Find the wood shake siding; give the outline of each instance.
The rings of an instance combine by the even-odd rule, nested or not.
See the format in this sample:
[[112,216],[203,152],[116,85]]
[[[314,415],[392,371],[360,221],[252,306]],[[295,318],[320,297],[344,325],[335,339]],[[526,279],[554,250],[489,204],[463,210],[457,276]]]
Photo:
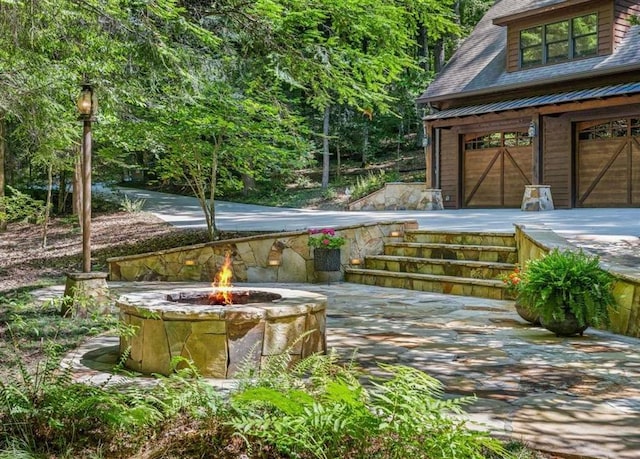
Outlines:
[[571,168],[572,162],[571,158],[572,148],[571,122],[565,117],[545,117],[543,123],[543,136],[542,140],[543,146],[542,183],[550,186],[555,208],[568,208],[572,206],[571,199],[571,193],[572,175]]
[[441,170],[440,183],[442,191],[443,201],[444,208],[460,208],[458,200],[459,191],[458,184],[460,166],[459,165],[460,156],[459,145],[459,137],[457,133],[452,130],[440,129],[440,158]]
[[635,15],[640,15],[640,5],[638,1],[626,0],[617,0],[615,3],[613,30],[613,36],[614,46],[618,45],[624,36],[630,25],[630,16]]
[[[595,2],[584,5],[574,6],[567,11],[563,12],[555,11],[548,16],[537,16],[533,18],[521,20],[508,26],[507,39],[507,60],[506,67],[508,72],[512,72],[520,70],[519,56],[520,52],[519,43],[519,36],[521,30],[539,25],[552,23],[595,12],[598,14],[598,55],[604,55],[611,54],[613,50],[613,39],[612,41],[614,8],[612,2],[606,1],[604,2]],[[619,3],[635,3],[630,1],[622,2]]]

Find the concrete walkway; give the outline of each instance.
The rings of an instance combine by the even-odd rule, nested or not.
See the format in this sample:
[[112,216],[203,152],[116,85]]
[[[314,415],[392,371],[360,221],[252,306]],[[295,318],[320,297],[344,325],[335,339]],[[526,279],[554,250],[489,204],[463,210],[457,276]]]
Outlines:
[[[380,362],[406,365],[418,368],[440,380],[448,394],[476,396],[477,400],[466,408],[470,420],[504,438],[527,442],[536,448],[578,458],[636,459],[640,457],[640,340],[588,328],[584,337],[558,338],[546,330],[528,325],[515,313],[512,302],[375,287],[344,283],[327,285],[289,284],[270,285],[318,292],[328,296],[327,338],[329,348],[335,349],[346,362],[356,350],[356,361],[364,369],[375,373]],[[69,357],[77,377],[99,383],[111,376],[108,372],[118,359],[118,338],[102,337],[92,340]],[[159,288],[159,283],[111,283],[112,293]],[[41,298],[62,295],[62,286],[39,291]]]
[[[640,208],[598,209],[573,209],[542,212],[523,212],[518,209],[471,209],[431,211],[339,211],[280,208],[216,201],[216,226],[223,231],[283,231],[332,226],[345,226],[374,221],[397,220],[417,220],[422,229],[476,230],[481,231],[512,231],[515,223],[545,225],[562,235],[587,235],[640,236]],[[206,226],[203,214],[197,200],[192,197],[134,189],[116,188],[131,199],[145,199],[144,209],[175,226],[183,228],[200,228]]]

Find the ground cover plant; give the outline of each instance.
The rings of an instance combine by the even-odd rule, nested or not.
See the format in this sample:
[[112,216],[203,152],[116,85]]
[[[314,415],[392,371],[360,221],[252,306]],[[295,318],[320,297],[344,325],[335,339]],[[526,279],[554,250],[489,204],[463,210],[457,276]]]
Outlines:
[[457,458],[540,457],[529,451],[515,455],[485,433],[468,429],[459,416],[464,405],[473,400],[444,398],[441,384],[422,372],[408,367],[391,365],[381,367],[382,378],[372,379],[360,373],[353,360],[343,364],[335,354],[314,357],[291,367],[285,358],[275,359],[258,375],[247,370],[239,388],[222,397],[187,367],[171,377],[159,377],[156,386],[116,385],[115,380],[96,386],[73,382],[71,372],[59,366],[60,355],[90,335],[104,331],[117,332],[117,321],[110,315],[65,318],[55,317],[56,303],[38,304],[25,290],[1,293],[0,298],[0,316],[3,366],[0,381],[0,457],[59,458],[261,458],[270,459],[293,458]]

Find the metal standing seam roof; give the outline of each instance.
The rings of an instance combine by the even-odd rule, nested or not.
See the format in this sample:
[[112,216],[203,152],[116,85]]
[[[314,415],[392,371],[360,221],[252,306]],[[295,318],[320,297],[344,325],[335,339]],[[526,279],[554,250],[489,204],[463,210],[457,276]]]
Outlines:
[[595,88],[572,91],[498,102],[480,105],[469,106],[450,109],[426,115],[423,119],[427,121],[431,120],[461,117],[475,115],[547,105],[572,102],[591,99],[596,99],[628,94],[640,93],[640,82],[632,82]]

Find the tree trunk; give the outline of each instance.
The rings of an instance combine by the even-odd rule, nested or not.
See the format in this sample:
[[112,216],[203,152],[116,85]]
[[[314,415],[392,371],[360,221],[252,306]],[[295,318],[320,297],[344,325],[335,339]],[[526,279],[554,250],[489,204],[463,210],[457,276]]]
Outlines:
[[60,172],[59,179],[59,183],[57,209],[58,215],[62,215],[64,213],[66,201],[68,195],[67,190],[67,185],[66,183],[67,179],[67,175],[64,170]]
[[365,123],[363,133],[363,145],[361,163],[361,167],[365,168],[368,160],[369,140],[369,125],[367,121],[365,119]]
[[245,196],[247,195],[256,188],[256,182],[254,177],[248,174],[244,173],[242,175],[243,189],[243,193]]
[[53,167],[52,163],[49,163],[48,170],[47,196],[46,198],[45,209],[42,225],[42,247],[46,249],[47,245],[48,225],[50,213],[52,196],[53,178]]
[[428,39],[427,30],[423,23],[419,25],[417,40],[418,56],[418,60],[420,64],[427,73],[430,69]]
[[329,181],[330,163],[329,140],[330,114],[330,107],[331,106],[327,105],[324,110],[323,129],[323,159],[322,182],[322,188],[323,190],[328,188]]
[[5,212],[5,206],[4,202],[5,194],[5,156],[6,148],[5,127],[5,123],[4,114],[0,114],[0,231],[6,231],[7,227],[7,219],[2,217]]
[[216,239],[217,235],[217,229],[215,223],[215,195],[217,183],[218,155],[217,155],[219,148],[220,140],[216,139],[216,143],[214,149],[210,174],[210,186],[208,204],[208,211],[206,212],[207,218],[207,223],[209,235],[209,239],[212,241]]
[[444,66],[445,62],[445,55],[444,40],[440,39],[435,43],[434,54],[434,69],[436,73],[440,72]]

